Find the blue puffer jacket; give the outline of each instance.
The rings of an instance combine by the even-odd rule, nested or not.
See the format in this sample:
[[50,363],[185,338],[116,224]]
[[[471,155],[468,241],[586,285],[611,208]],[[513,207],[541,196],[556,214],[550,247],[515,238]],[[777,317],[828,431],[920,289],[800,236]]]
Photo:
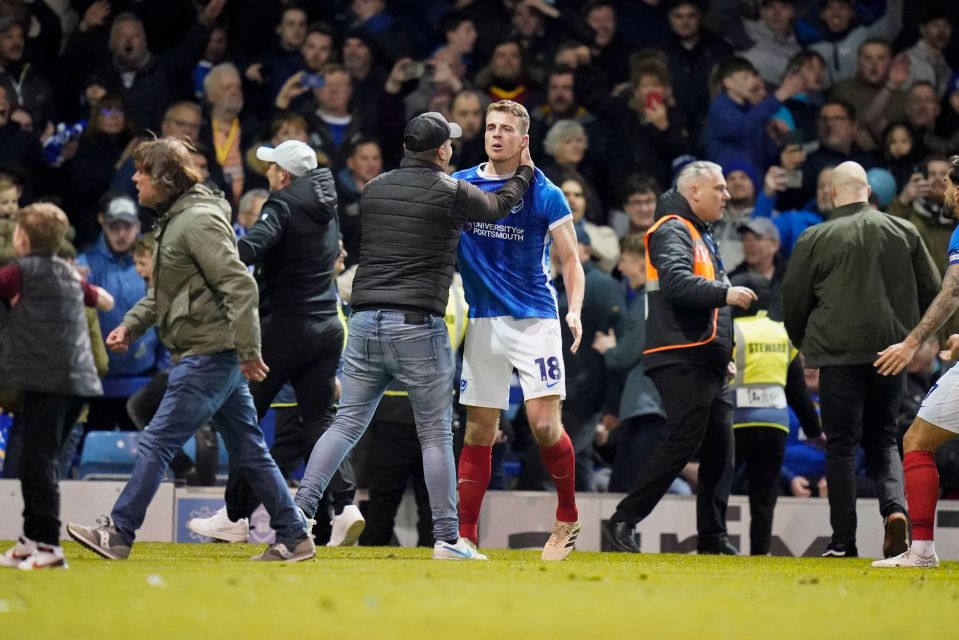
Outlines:
[[[109,249],[105,237],[102,233],[94,246],[78,256],[77,263],[90,268],[89,282],[103,288],[115,297],[115,307],[110,311],[99,311],[99,320],[104,339],[115,328],[120,325],[125,315],[146,293],[145,281],[136,273],[132,255],[117,255]],[[160,346],[155,330],[151,328],[140,338],[134,342],[126,354],[109,353],[109,369],[106,377],[118,377],[140,375],[157,367],[158,350]]]

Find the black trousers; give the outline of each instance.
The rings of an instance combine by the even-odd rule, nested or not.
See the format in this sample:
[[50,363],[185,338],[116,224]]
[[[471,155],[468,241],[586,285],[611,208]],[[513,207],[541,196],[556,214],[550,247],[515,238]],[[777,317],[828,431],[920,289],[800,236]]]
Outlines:
[[666,420],[658,415],[637,416],[623,420],[613,433],[616,440],[616,446],[609,486],[609,492],[628,492],[642,469],[655,451],[668,438],[669,428]]
[[750,507],[750,555],[765,555],[769,553],[774,510],[780,489],[780,472],[783,464],[785,445],[788,434],[785,430],[770,427],[742,427],[734,429],[735,437],[735,456],[737,469],[745,467]]
[[[169,370],[164,370],[155,374],[148,383],[135,392],[126,402],[126,411],[134,425],[140,430],[144,430],[158,409],[166,390],[169,377]],[[177,478],[185,478],[188,473],[195,468],[194,461],[180,448],[175,453],[173,458],[169,464],[169,468]],[[216,482],[206,482],[211,485]]]
[[24,521],[23,530],[26,537],[45,544],[58,545],[60,532],[59,455],[66,434],[76,420],[83,403],[83,399],[72,396],[26,391],[24,397],[22,447],[18,467],[24,504],[23,517]]
[[697,497],[697,527],[700,544],[716,542],[726,535],[726,511],[733,478],[733,445],[732,422],[733,407],[723,372],[687,365],[671,365],[654,370],[649,374],[660,394],[667,417],[669,434],[641,470],[627,496],[620,502],[612,519],[635,525],[653,510],[682,469],[700,451],[699,490]]
[[[291,473],[301,462],[308,459],[316,442],[331,423],[334,415],[335,376],[343,344],[344,331],[337,317],[296,316],[273,314],[264,318],[261,325],[263,358],[271,370],[263,382],[251,382],[250,388],[258,414],[261,419],[284,384],[290,381],[295,391],[301,420],[277,421],[275,439],[271,454],[284,475]],[[233,521],[250,516],[259,503],[250,485],[232,463],[225,493],[228,516]],[[352,502],[355,492],[352,466],[348,457],[334,475],[326,492],[336,512]]]
[[370,439],[365,465],[368,476],[369,499],[365,513],[366,525],[359,539],[360,546],[387,546],[393,544],[396,513],[408,485],[412,483],[418,516],[417,522],[418,546],[432,546],[434,542],[431,511],[423,466],[422,452],[417,433],[409,397],[385,396],[381,402],[371,422],[368,432]]
[[857,487],[855,457],[857,449],[860,445],[865,453],[866,472],[875,482],[882,517],[894,512],[906,513],[901,459],[897,443],[897,418],[905,386],[905,372],[895,376],[880,376],[871,364],[823,367],[820,371],[820,397],[822,426],[827,437],[826,458],[826,475],[834,544],[854,544],[856,540],[857,519],[856,510]]

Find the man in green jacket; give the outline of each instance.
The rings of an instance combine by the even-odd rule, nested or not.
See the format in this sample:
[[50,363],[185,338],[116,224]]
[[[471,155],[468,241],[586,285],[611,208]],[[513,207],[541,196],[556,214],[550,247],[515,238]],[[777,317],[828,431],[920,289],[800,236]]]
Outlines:
[[914,224],[873,210],[867,203],[870,190],[863,167],[853,161],[839,164],[831,179],[831,196],[835,206],[825,223],[812,227],[802,234],[791,257],[783,282],[784,322],[792,343],[803,352],[807,368],[820,368],[821,420],[827,439],[826,470],[833,535],[823,557],[857,557],[855,453],[860,444],[865,451],[867,471],[875,481],[886,532],[883,550],[885,557],[906,551],[907,524],[901,462],[898,449],[896,420],[904,388],[904,374],[883,377],[872,366],[878,352],[903,339],[938,293],[940,279],[937,269]]
[[221,193],[206,189],[184,143],[171,139],[160,139],[140,144],[134,152],[135,182],[141,204],[158,214],[153,287],[107,338],[107,347],[122,354],[148,328],[154,325],[173,359],[167,390],[158,410],[141,437],[132,476],[108,516],[100,517],[95,528],[70,524],[67,532],[80,544],[110,560],[126,559],[172,455],[205,423],[212,419],[223,437],[231,459],[244,474],[270,514],[277,541],[255,560],[301,561],[312,558],[316,551],[303,514],[296,509],[284,480],[265,445],[247,380],[263,381],[269,370],[261,357],[257,285],[238,257],[229,206]]

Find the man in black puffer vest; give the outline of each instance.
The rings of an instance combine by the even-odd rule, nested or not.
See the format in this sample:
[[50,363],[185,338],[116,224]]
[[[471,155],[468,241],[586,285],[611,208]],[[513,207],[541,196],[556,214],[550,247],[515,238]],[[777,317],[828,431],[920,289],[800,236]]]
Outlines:
[[[276,441],[270,451],[283,474],[289,474],[308,457],[317,440],[333,420],[336,371],[344,341],[343,328],[337,315],[337,296],[334,285],[334,265],[339,254],[339,226],[337,216],[337,196],[331,171],[317,166],[316,153],[306,144],[292,139],[273,148],[259,147],[256,157],[269,164],[267,172],[271,193],[250,233],[238,241],[239,258],[247,265],[256,265],[263,352],[271,373],[263,381],[251,381],[250,388],[259,418],[263,418],[282,387],[289,382],[295,390],[301,420],[277,422]],[[187,525],[202,536],[233,542],[246,542],[249,532],[249,518],[259,503],[249,483],[232,464],[225,494],[226,507],[208,518],[193,518]],[[349,458],[334,475],[329,492],[335,519],[349,520],[339,525],[351,531],[348,545],[356,540],[363,528],[363,517],[352,503],[356,490]]]
[[410,120],[404,133],[405,158],[398,169],[379,176],[367,184],[360,203],[362,238],[359,264],[354,282],[349,336],[344,361],[340,405],[334,422],[315,447],[295,501],[312,518],[334,471],[365,431],[388,384],[394,379],[406,385],[414,411],[434,524],[434,559],[486,559],[458,537],[455,465],[452,448],[452,399],[454,363],[444,319],[461,230],[471,221],[494,221],[506,216],[524,195],[534,175],[528,151],[516,175],[494,194],[445,174],[452,152],[450,139],[463,135],[460,126],[448,123],[440,113],[430,112]]
[[657,210],[657,221],[646,234],[647,303],[645,367],[660,395],[667,417],[669,436],[638,474],[633,486],[603,529],[604,547],[613,551],[639,552],[634,532],[636,524],[652,511],[681,470],[701,450],[697,502],[698,553],[738,554],[727,538],[725,514],[733,476],[733,408],[726,382],[727,369],[732,357],[733,329],[729,304],[748,308],[757,296],[748,288],[730,286],[717,246],[710,233],[710,225],[722,218],[729,195],[720,165],[701,161],[688,164],[678,176],[676,190],[662,195]]

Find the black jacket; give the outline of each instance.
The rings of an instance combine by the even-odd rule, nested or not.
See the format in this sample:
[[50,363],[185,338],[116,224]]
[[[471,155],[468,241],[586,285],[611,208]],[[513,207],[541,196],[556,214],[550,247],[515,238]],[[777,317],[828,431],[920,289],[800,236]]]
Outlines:
[[441,316],[445,314],[461,230],[470,221],[493,222],[506,216],[523,195],[532,181],[533,171],[524,166],[496,193],[486,193],[474,185],[447,175],[435,164],[405,158],[398,169],[379,175],[367,184],[360,202],[362,237],[359,262],[353,286],[352,305],[354,310],[389,308],[429,313]]
[[696,217],[685,198],[677,192],[669,191],[662,196],[657,206],[656,219],[673,214],[692,221],[706,242],[716,275],[716,280],[707,280],[693,273],[694,257],[693,241],[686,226],[678,220],[670,220],[664,223],[650,236],[648,258],[659,273],[659,290],[647,290],[648,313],[646,331],[646,348],[650,350],[662,347],[699,343],[707,340],[711,336],[714,310],[719,309],[715,338],[700,346],[662,350],[646,354],[646,371],[673,364],[690,364],[725,371],[732,355],[733,331],[731,311],[725,300],[729,286],[728,279],[711,241],[709,226]]
[[336,295],[333,282],[335,261],[338,255],[339,227],[336,213],[337,197],[331,172],[326,168],[317,168],[294,180],[289,186],[272,194],[263,207],[259,218],[247,235],[238,242],[239,257],[246,264],[257,264],[255,274],[260,290],[260,314],[336,315]]

